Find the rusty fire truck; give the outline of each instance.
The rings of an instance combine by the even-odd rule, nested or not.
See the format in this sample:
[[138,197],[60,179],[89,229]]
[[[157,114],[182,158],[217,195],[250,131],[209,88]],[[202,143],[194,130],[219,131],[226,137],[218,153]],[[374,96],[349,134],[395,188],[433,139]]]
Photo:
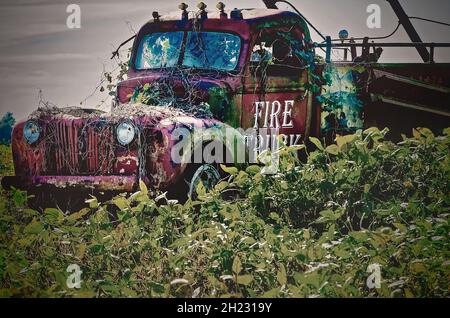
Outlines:
[[[142,180],[148,187],[171,191],[185,189],[190,194],[199,181],[213,185],[220,177],[220,168],[210,163],[175,162],[170,155],[177,139],[172,136],[175,129],[182,127],[190,131],[208,128],[276,129],[288,145],[296,145],[312,135],[331,141],[337,133],[341,135],[373,126],[390,128],[393,139],[415,127],[424,126],[438,130],[449,125],[450,87],[450,64],[434,64],[434,48],[449,47],[449,43],[422,43],[398,1],[389,0],[411,39],[412,43],[373,43],[367,38],[359,42],[346,39],[346,32],[341,32],[338,42],[326,36],[323,43],[314,43],[310,37],[310,22],[296,10],[279,10],[275,1],[265,0],[265,9],[225,9],[224,3],[219,3],[216,10],[206,11],[206,4],[200,3],[196,12],[188,12],[185,4],[180,5],[181,11],[174,16],[161,16],[157,11],[130,41],[134,40],[127,79],[117,84],[115,103],[110,112],[82,108],[39,109],[13,129],[12,143],[15,176],[3,177],[3,186],[35,191],[52,191],[56,189],[86,189],[93,192],[132,192]],[[403,46],[417,49],[425,63],[407,64],[377,64],[382,47]],[[330,61],[331,52],[336,49],[351,53],[351,61]],[[315,51],[320,49],[326,52],[325,59],[318,58]],[[196,147],[205,147],[205,139],[201,141]]]

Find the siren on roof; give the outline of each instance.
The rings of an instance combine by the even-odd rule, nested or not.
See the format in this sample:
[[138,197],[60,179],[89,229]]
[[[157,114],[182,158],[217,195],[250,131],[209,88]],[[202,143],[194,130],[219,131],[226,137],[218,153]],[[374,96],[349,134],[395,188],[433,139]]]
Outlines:
[[339,39],[342,41],[346,41],[344,40],[348,39],[349,34],[347,30],[344,29],[344,30],[339,31],[339,35],[338,33]]
[[205,3],[201,2],[196,6],[198,7],[200,11],[199,10],[200,19],[202,20],[206,20],[208,18],[207,15],[206,9],[207,5]]
[[187,21],[188,19],[188,10],[187,12],[188,5],[186,3],[182,2],[178,7],[182,12],[182,21]]
[[154,22],[158,22],[160,21],[160,17],[161,17],[157,11],[155,11],[152,13],[153,19],[154,17]]
[[221,2],[219,2],[216,7],[217,7],[217,8],[220,12],[220,19],[227,19],[227,15],[224,10],[225,8],[225,4]]
[[243,19],[242,10],[236,8],[232,10],[230,14],[230,18],[236,20],[241,20]]

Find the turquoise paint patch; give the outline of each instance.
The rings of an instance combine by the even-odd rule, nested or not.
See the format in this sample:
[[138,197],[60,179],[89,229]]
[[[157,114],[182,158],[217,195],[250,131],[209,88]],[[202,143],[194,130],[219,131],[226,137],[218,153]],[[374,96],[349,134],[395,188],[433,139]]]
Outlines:
[[322,105],[321,126],[322,134],[333,130],[339,133],[353,132],[364,127],[363,116],[363,102],[360,98],[361,87],[357,84],[359,79],[364,72],[364,68],[359,67],[327,65],[322,73],[328,84],[322,86],[322,95],[317,98]]

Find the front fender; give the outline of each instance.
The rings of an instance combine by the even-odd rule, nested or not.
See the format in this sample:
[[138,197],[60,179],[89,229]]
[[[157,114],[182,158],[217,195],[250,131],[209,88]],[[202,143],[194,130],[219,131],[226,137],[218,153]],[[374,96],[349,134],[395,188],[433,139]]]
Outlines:
[[176,183],[181,177],[189,164],[211,163],[211,159],[218,163],[234,164],[244,162],[246,158],[247,151],[245,145],[245,140],[243,132],[219,121],[211,119],[200,119],[188,116],[182,116],[175,119],[161,121],[153,143],[150,147],[148,156],[149,178],[153,184],[158,184],[160,188],[167,188],[172,184]]

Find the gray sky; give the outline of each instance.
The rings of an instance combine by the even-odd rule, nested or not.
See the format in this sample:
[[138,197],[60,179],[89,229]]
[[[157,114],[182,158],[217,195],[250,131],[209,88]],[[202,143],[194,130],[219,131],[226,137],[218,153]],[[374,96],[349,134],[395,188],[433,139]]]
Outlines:
[[[114,0],[0,0],[0,115],[11,110],[18,119],[24,118],[38,106],[38,93],[41,88],[45,99],[59,106],[78,105],[83,101],[85,107],[96,107],[105,96],[100,91],[90,96],[99,83],[103,68],[111,69],[112,65],[109,59],[114,47],[137,31],[151,16],[152,11],[157,10],[162,13],[176,11],[180,0],[168,0],[160,1],[138,0],[120,1]],[[336,37],[340,29],[347,29],[351,36],[379,36],[389,34],[397,24],[397,19],[388,3],[384,0],[290,0],[322,33]],[[400,0],[409,15],[450,22],[450,0]],[[419,21],[413,21],[423,41],[433,42],[450,42],[450,28]],[[381,62],[413,62],[420,61],[417,52],[413,49],[386,49]],[[67,14],[66,9],[71,2],[81,5],[81,29],[71,30],[66,27]],[[368,15],[365,8],[372,3],[380,4],[382,29],[368,29],[366,22]],[[262,1],[251,0],[221,0],[230,8],[263,7]],[[450,62],[450,50],[436,49],[436,61]],[[389,41],[410,41],[402,28]],[[210,10],[215,10],[216,1],[204,0]],[[193,11],[199,1],[184,0]],[[319,37],[312,33],[315,40],[319,41]],[[288,7],[281,4],[280,8]]]

